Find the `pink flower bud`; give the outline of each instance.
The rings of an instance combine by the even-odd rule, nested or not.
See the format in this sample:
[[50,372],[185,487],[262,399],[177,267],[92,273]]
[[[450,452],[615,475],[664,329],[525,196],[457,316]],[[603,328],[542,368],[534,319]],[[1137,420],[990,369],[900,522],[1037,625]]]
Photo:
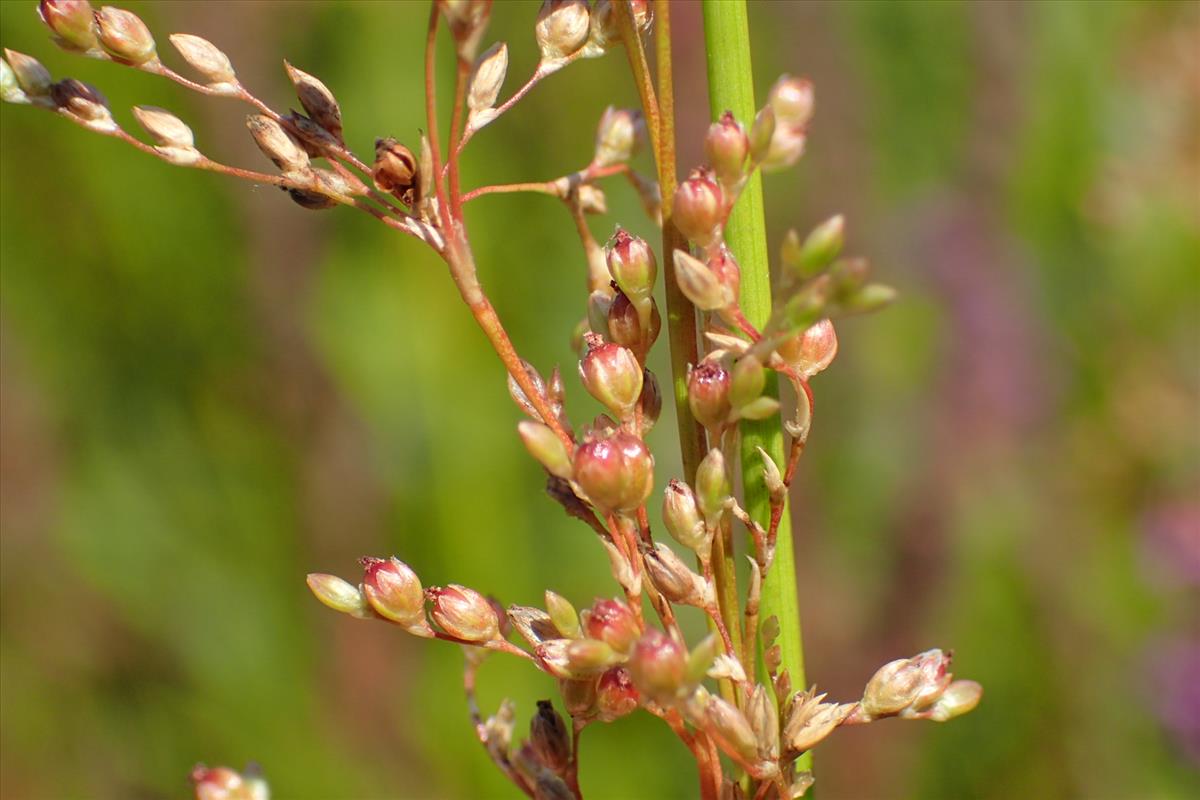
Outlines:
[[616,653],[627,654],[639,638],[640,632],[636,617],[627,605],[618,599],[596,600],[591,608],[584,613],[583,625],[588,637],[606,642]]
[[639,702],[639,694],[633,683],[629,670],[621,666],[608,669],[599,679],[596,696],[596,705],[602,722],[610,722],[635,711]]
[[577,449],[574,459],[575,479],[591,501],[604,513],[634,511],[643,504],[653,490],[653,473],[654,459],[644,442],[633,434],[617,430],[609,436],[588,441]]
[[419,578],[407,564],[393,557],[389,559],[365,558],[361,560],[364,567],[363,591],[371,607],[383,617],[406,627],[426,628],[425,607],[425,597]]
[[807,125],[813,116],[814,102],[813,85],[810,80],[783,75],[771,88],[768,101],[773,109],[777,125],[801,128]]
[[632,350],[613,343],[605,343],[597,335],[586,339],[589,349],[579,366],[581,380],[589,393],[622,419],[628,419],[633,413],[641,393],[643,381],[643,370]]
[[740,123],[727,111],[719,120],[711,125],[706,136],[704,144],[706,157],[719,179],[725,184],[733,184],[743,176],[750,145],[748,136]]
[[658,338],[661,328],[661,317],[656,304],[652,298],[647,298],[650,308],[649,318],[650,326],[649,334],[644,341],[639,312],[630,299],[622,292],[618,292],[607,305],[606,325],[610,340],[615,343],[633,350],[635,354],[643,351]]
[[920,708],[934,701],[949,686],[950,678],[947,672],[951,657],[937,648],[920,654],[912,658],[893,661],[880,668],[867,684],[861,704],[864,711],[872,717],[885,716],[897,713],[911,706]]
[[530,729],[530,742],[539,761],[546,767],[555,772],[563,772],[569,763],[571,751],[570,738],[564,721],[548,700],[539,700],[537,704],[537,711],[531,720]]
[[727,423],[731,407],[729,396],[731,385],[731,375],[718,361],[705,361],[688,372],[688,399],[689,407],[695,419],[705,428],[716,429]]
[[623,293],[630,298],[636,299],[648,297],[652,294],[657,272],[657,265],[653,250],[642,238],[631,235],[619,227],[607,247],[607,264],[610,273]]
[[776,350],[789,366],[803,377],[809,378],[827,368],[837,354],[838,342],[835,329],[831,321],[825,318],[802,332],[784,341]]
[[687,653],[681,645],[666,634],[654,628],[649,628],[638,642],[628,665],[634,685],[640,693],[657,702],[671,702],[684,687],[686,675]]
[[136,15],[126,10],[109,6],[105,6],[93,13],[99,41],[104,50],[117,60],[134,65],[141,65],[156,58],[155,42],[145,23]]
[[602,116],[597,129],[593,162],[597,166],[602,167],[627,162],[635,155],[646,135],[644,120],[640,111],[609,106]]
[[700,246],[707,246],[715,240],[725,217],[724,196],[722,189],[711,171],[703,168],[693,171],[689,177],[678,186],[675,193],[673,219],[678,230],[688,239]]
[[585,0],[545,0],[540,9],[535,29],[535,36],[541,51],[543,61],[555,61],[560,60],[574,53],[582,47],[587,40],[590,22],[588,5]]
[[425,592],[432,603],[431,614],[435,622],[450,635],[465,641],[481,643],[500,637],[498,616],[492,602],[475,590],[460,585],[452,584],[445,587],[432,587]]
[[711,547],[711,536],[706,527],[698,509],[694,493],[686,483],[674,479],[669,482],[664,495],[663,516],[665,526],[672,537],[682,545],[706,558]]
[[56,34],[60,43],[74,50],[86,51],[98,46],[93,10],[88,0],[39,0],[38,13],[43,22]]

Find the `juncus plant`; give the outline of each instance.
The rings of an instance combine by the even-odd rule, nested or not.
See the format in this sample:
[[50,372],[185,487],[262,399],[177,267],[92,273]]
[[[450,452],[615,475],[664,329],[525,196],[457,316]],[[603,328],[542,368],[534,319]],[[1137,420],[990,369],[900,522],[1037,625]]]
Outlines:
[[[439,0],[431,4],[426,43],[426,133],[403,140],[381,136],[370,159],[359,158],[343,136],[343,113],[333,92],[317,77],[284,61],[302,111],[277,112],[253,94],[217,45],[187,33],[166,37],[193,77],[185,77],[161,60],[160,43],[137,15],[112,7],[93,8],[86,0],[41,0],[37,11],[63,49],[165,77],[191,90],[248,104],[247,129],[273,169],[262,171],[226,165],[207,156],[186,123],[166,109],[138,105],[131,113],[150,141],[126,131],[98,89],[71,78],[57,80],[32,56],[7,50],[0,66],[2,99],[40,107],[176,166],[208,170],[279,188],[305,210],[348,206],[422,242],[442,258],[466,305],[508,371],[508,390],[525,419],[515,425],[520,440],[545,471],[548,495],[593,532],[619,593],[578,609],[571,599],[548,589],[544,607],[505,606],[479,590],[453,583],[429,586],[400,558],[365,557],[356,580],[311,573],[307,585],[320,602],[350,617],[388,623],[411,635],[462,645],[470,719],[488,755],[521,793],[536,798],[578,798],[581,732],[641,710],[661,718],[695,757],[701,798],[796,798],[813,784],[810,751],[839,727],[895,718],[945,721],[975,708],[983,691],[974,681],[952,680],[949,653],[934,649],[885,664],[869,679],[860,698],[836,703],[804,683],[786,501],[814,419],[811,380],[833,362],[838,346],[834,320],[879,308],[893,299],[892,290],[872,281],[866,260],[843,256],[845,221],[835,215],[804,235],[790,230],[780,244],[773,292],[763,295],[768,264],[741,244],[762,233],[760,171],[788,168],[801,157],[815,105],[812,83],[785,75],[771,87],[766,104],[755,112],[748,89],[702,133],[706,162],[676,180],[669,2],[665,0],[546,0],[531,25],[540,60],[532,75],[502,101],[508,65],[507,43],[486,44],[491,0]],[[478,278],[463,206],[487,194],[537,192],[560,198],[572,217],[583,247],[588,291],[574,338],[579,382],[607,411],[589,422],[572,421],[566,402],[567,369],[544,373],[520,357]],[[602,111],[591,160],[579,170],[550,181],[462,188],[461,156],[475,134],[498,120],[543,80],[578,60],[625,50],[643,107]],[[558,680],[559,702],[539,701],[522,741],[511,701],[486,718],[475,700],[476,674],[492,652],[519,658]],[[710,76],[732,75],[733,88],[750,86],[744,5],[740,0],[704,3]],[[584,218],[607,212],[602,181],[625,180],[663,232],[659,248],[619,227],[605,245],[594,239]],[[263,800],[269,791],[255,770],[197,767],[191,778],[201,800]],[[644,437],[658,419],[665,397],[676,406],[683,471],[655,494],[656,461]],[[439,135],[435,66],[441,28],[446,28],[457,65],[449,136]],[[667,389],[646,364],[666,319],[672,367]],[[709,635],[688,641],[675,615],[683,605],[698,608],[708,619]],[[774,388],[780,380],[792,388],[794,409],[784,421]],[[635,172],[630,160],[648,142],[656,174]],[[749,559],[749,574],[739,587],[736,553]],[[660,274],[665,283],[666,314],[653,297]],[[652,38],[656,57],[653,75],[646,52]]]

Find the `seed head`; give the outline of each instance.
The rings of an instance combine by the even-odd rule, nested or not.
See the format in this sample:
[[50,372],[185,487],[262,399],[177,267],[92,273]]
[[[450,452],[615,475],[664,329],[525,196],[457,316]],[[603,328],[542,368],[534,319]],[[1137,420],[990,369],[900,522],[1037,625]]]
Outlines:
[[591,439],[577,449],[574,458],[575,479],[591,501],[603,512],[633,511],[643,504],[652,491],[654,459],[644,442],[633,434],[623,431],[616,431],[607,436]]
[[264,115],[250,115],[245,122],[260,149],[270,159],[286,174],[305,172],[309,167],[309,157],[297,141],[274,120]]
[[629,671],[626,667],[618,666],[608,669],[600,678],[597,686],[596,705],[602,722],[610,722],[635,711],[639,701],[639,695]]
[[602,167],[629,161],[639,149],[646,135],[644,119],[641,112],[629,109],[621,109],[609,106],[601,117],[597,130],[593,164]]
[[623,293],[631,299],[638,300],[649,297],[652,293],[657,274],[657,263],[652,249],[644,240],[618,228],[606,247],[606,258],[609,272]]
[[674,222],[679,231],[688,239],[702,247],[708,246],[716,239],[725,216],[724,194],[712,171],[704,168],[693,171],[689,177],[677,187],[674,197]]
[[710,126],[704,144],[706,156],[715,173],[723,184],[730,185],[739,180],[744,174],[746,161],[750,147],[749,139],[742,125],[727,110],[719,120]]
[[693,490],[684,482],[672,478],[667,487],[664,494],[663,515],[664,523],[671,536],[683,546],[695,552],[702,557],[708,557],[712,539],[711,533],[707,530],[698,508]]
[[613,343],[605,343],[600,337],[585,338],[588,344],[588,352],[580,362],[579,369],[581,380],[589,393],[622,419],[627,419],[633,415],[643,387],[643,369],[632,350]]
[[184,60],[197,72],[209,82],[209,88],[232,92],[236,83],[236,75],[229,59],[224,52],[204,38],[189,34],[173,34],[168,38]]
[[640,632],[637,620],[628,606],[621,601],[613,599],[596,600],[591,608],[584,612],[583,625],[586,634],[593,639],[602,640],[618,653],[627,654],[638,640]]
[[11,66],[12,74],[16,84],[28,97],[41,97],[49,95],[53,81],[50,73],[37,59],[22,53],[6,49],[4,52],[7,63]]
[[90,50],[98,46],[93,8],[87,0],[39,0],[38,13],[42,21],[56,34],[58,42],[67,49],[82,51]]
[[428,629],[425,614],[425,595],[418,576],[408,565],[393,557],[389,559],[369,558],[361,559],[364,569],[363,592],[372,608],[383,617],[407,628]]
[[730,397],[731,383],[731,375],[719,361],[705,361],[688,372],[688,399],[689,407],[695,419],[707,429],[715,430],[727,423],[731,407]]
[[133,65],[141,65],[156,59],[156,47],[153,37],[144,22],[136,15],[126,10],[109,6],[104,6],[94,13],[97,35],[102,48],[116,60]]
[[499,619],[492,602],[475,590],[454,583],[445,587],[432,587],[425,592],[432,603],[431,615],[436,623],[449,634],[465,641],[476,643],[483,643],[500,637]]
[[585,0],[544,0],[539,12],[535,28],[535,34],[541,53],[543,61],[558,61],[574,53],[582,47],[587,40],[590,23],[589,9]]
[[641,694],[656,702],[671,703],[685,685],[687,655],[683,647],[668,635],[654,628],[648,628],[638,642],[628,666],[634,685]]

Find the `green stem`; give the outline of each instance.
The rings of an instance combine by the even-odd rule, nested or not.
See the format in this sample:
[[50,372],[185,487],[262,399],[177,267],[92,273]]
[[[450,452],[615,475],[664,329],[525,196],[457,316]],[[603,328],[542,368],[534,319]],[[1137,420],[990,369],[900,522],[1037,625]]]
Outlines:
[[[714,120],[727,109],[748,126],[756,114],[749,35],[745,0],[703,0],[703,7],[710,103]],[[741,308],[751,323],[761,328],[771,313],[771,290],[763,208],[761,176],[756,173],[749,181],[730,216],[724,237],[741,265]],[[804,687],[806,683],[790,521],[786,507],[780,525],[775,560],[762,588],[762,619],[774,615],[779,619],[783,667],[789,671],[793,686]],[[762,463],[755,447],[761,446],[780,465],[785,464],[783,433],[779,420],[742,423],[742,465],[746,510],[765,529],[770,523],[770,498],[764,483]],[[805,754],[798,763],[801,769],[811,769],[811,755]],[[779,384],[773,375],[766,391],[777,394]]]

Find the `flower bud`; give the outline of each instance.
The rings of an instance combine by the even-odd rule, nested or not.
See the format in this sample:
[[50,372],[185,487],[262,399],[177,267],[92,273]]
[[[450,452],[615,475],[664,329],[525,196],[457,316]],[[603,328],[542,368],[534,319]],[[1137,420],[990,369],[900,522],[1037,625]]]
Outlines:
[[36,59],[31,56],[11,50],[5,48],[4,53],[16,83],[25,94],[31,97],[40,97],[49,94],[53,81],[49,71]]
[[289,62],[285,61],[285,69],[296,90],[299,101],[311,119],[327,131],[340,143],[342,139],[343,126],[340,108],[332,92],[317,78],[292,66]]
[[621,36],[614,6],[611,0],[596,0],[591,11],[589,33],[587,45],[588,56],[600,55],[619,41]]
[[572,670],[581,674],[593,675],[605,669],[622,660],[609,644],[599,640],[585,638],[570,641],[567,645],[566,650],[567,661]]
[[12,103],[29,103],[28,98],[17,82],[16,74],[6,60],[0,59],[0,101]]
[[628,666],[633,683],[639,692],[655,702],[666,703],[672,702],[685,684],[687,655],[683,647],[668,635],[654,628],[649,628],[637,643]]
[[117,129],[108,106],[107,100],[99,90],[90,85],[74,79],[65,79],[52,85],[50,93],[57,107],[84,121],[90,127],[104,131],[112,131]]
[[432,603],[431,614],[435,622],[450,635],[468,642],[482,643],[499,637],[499,619],[493,604],[480,593],[460,585],[452,584],[445,587],[432,587],[425,592]]
[[723,513],[731,491],[725,459],[721,450],[714,447],[708,453],[697,468],[696,479],[696,494],[698,508],[708,521],[713,521]]
[[307,584],[314,595],[320,602],[336,611],[365,619],[374,616],[359,588],[336,576],[318,573],[312,573],[306,577]]
[[194,138],[191,129],[177,117],[163,109],[150,106],[134,106],[133,111],[134,116],[160,147],[182,149],[194,149]]
[[670,602],[703,608],[712,600],[711,592],[706,581],[692,570],[665,543],[657,542],[643,557],[647,575],[653,584]]
[[493,109],[506,76],[508,61],[507,45],[501,42],[495,44],[484,53],[477,61],[470,79],[467,101],[469,111],[473,114]]
[[596,600],[591,608],[584,612],[583,625],[588,637],[607,643],[616,653],[627,654],[638,640],[641,632],[636,618],[626,603],[614,599]]
[[411,150],[393,138],[378,138],[375,144],[375,160],[372,170],[373,181],[376,188],[393,194],[407,204],[411,206],[412,192],[416,184],[418,164]]
[[764,464],[763,479],[772,503],[780,503],[786,498],[787,488],[778,466],[763,447],[755,446]]
[[722,283],[715,272],[699,260],[682,250],[676,250],[673,255],[677,282],[682,292],[700,311],[711,311],[726,308],[735,301],[736,295]]
[[837,354],[838,342],[835,329],[831,321],[824,319],[807,328],[802,332],[786,340],[777,348],[777,352],[789,366],[804,378],[809,378],[827,368]]
[[425,607],[425,596],[419,578],[407,564],[393,557],[387,560],[376,558],[362,558],[364,569],[363,592],[369,604],[380,616],[406,627],[426,628]]
[[783,731],[783,744],[789,753],[796,754],[805,752],[824,739],[854,711],[855,704],[823,703],[824,694],[816,695],[812,690],[798,695],[794,701]]
[[778,125],[802,128],[810,122],[813,115],[814,103],[813,85],[810,80],[782,75],[770,90],[768,101],[772,108]]
[[547,590],[545,594],[546,607],[550,617],[560,635],[565,638],[577,638],[582,634],[578,615],[573,605],[565,598],[551,591]]
[[780,126],[775,129],[769,148],[761,163],[761,168],[766,172],[778,171],[793,166],[804,154],[808,135],[801,129],[795,129],[784,126]]
[[539,761],[545,766],[555,772],[562,772],[570,762],[570,739],[564,721],[548,700],[539,700],[537,704],[537,711],[531,720],[530,729],[530,742]]
[[236,80],[236,75],[229,59],[226,54],[206,39],[190,34],[173,34],[168,38],[184,60],[209,83],[209,88],[232,91]]
[[518,431],[525,446],[532,456],[549,472],[556,477],[567,479],[572,478],[572,459],[561,439],[545,424],[528,420],[518,423]]
[[190,778],[196,800],[268,800],[269,792],[266,782],[260,776],[249,774],[244,775],[226,767],[209,768],[200,763],[191,771]]
[[39,18],[58,36],[58,42],[68,49],[82,51],[90,50],[98,46],[93,9],[87,0],[40,0],[38,7]]
[[612,290],[608,286],[594,290],[589,294],[587,311],[589,329],[595,334],[603,336],[608,334],[609,324],[609,315],[614,299]]
[[620,109],[609,105],[602,116],[597,129],[593,164],[599,168],[629,161],[638,150],[645,135],[645,123],[641,112],[629,109]]
[[309,167],[309,157],[293,137],[276,121],[264,115],[249,115],[246,120],[246,124],[261,151],[286,174],[306,171]]
[[744,764],[753,764],[757,762],[758,742],[747,719],[737,707],[717,696],[709,696],[704,708],[704,727],[714,738],[721,749]]
[[693,171],[689,177],[678,186],[675,193],[673,219],[678,230],[688,239],[700,246],[706,247],[716,239],[725,216],[724,195],[711,170],[702,168]]
[[840,214],[834,216],[817,226],[801,243],[795,230],[788,231],[781,249],[781,260],[785,268],[800,280],[805,280],[819,273],[829,266],[841,251],[844,241],[844,217]]
[[104,6],[94,13],[97,35],[102,48],[116,60],[133,65],[141,65],[156,58],[156,49],[154,39],[144,22],[136,15],[126,10],[109,6]]
[[653,251],[641,237],[632,236],[623,229],[618,229],[608,244],[606,256],[609,272],[623,293],[632,299],[648,298],[652,293],[657,273],[656,259]]
[[612,342],[631,349],[636,353],[642,352],[657,339],[661,329],[661,318],[656,303],[648,297],[650,333],[644,340],[639,312],[627,295],[620,291],[607,302],[606,329]]
[[578,448],[574,457],[574,469],[575,479],[591,501],[604,513],[635,510],[645,502],[653,488],[653,457],[644,442],[632,434],[618,430],[609,436],[588,441]]
[[731,407],[730,399],[731,377],[728,371],[717,361],[704,361],[689,371],[688,378],[688,399],[689,407],[695,419],[707,429],[715,430],[727,423]]
[[769,150],[776,126],[776,120],[774,111],[768,102],[757,114],[748,136],[749,158],[754,163],[759,163],[765,158]]
[[950,679],[947,670],[951,658],[938,649],[932,649],[912,658],[892,661],[880,668],[867,684],[861,703],[863,710],[872,717],[885,716],[897,713],[910,706],[921,707],[934,701],[948,686]]
[[750,147],[749,139],[741,124],[735,119],[732,113],[727,111],[719,119],[710,126],[704,142],[705,154],[717,177],[726,185],[735,183],[745,174],[745,166]]
[[638,409],[643,433],[652,429],[659,419],[662,408],[662,394],[656,375],[646,368],[643,372],[643,381],[642,390],[639,396]]
[[711,548],[711,536],[706,527],[698,509],[694,493],[689,485],[673,478],[667,486],[664,494],[663,515],[664,523],[671,536],[682,545],[695,552],[702,557],[708,557],[708,553]]
[[602,722],[611,722],[636,710],[639,702],[639,695],[629,670],[621,665],[609,669],[600,677],[596,694],[596,705]]
[[597,688],[598,678],[588,678],[579,680],[559,679],[559,690],[565,709],[570,716],[588,718],[593,716],[598,711],[596,703],[597,699]]
[[982,696],[983,688],[978,682],[967,680],[961,680],[952,682],[930,708],[928,714],[928,718],[940,723],[969,712],[977,706]]
[[740,408],[747,405],[760,397],[765,387],[766,377],[766,372],[760,360],[753,355],[746,355],[739,359],[734,366],[730,381],[729,400],[733,408]]
[[758,755],[760,759],[773,761],[778,759],[780,752],[780,729],[777,705],[765,684],[756,684],[747,704],[747,717],[758,744]]
[[585,0],[544,0],[539,12],[535,28],[535,36],[544,62],[560,60],[574,53],[582,47],[587,40],[590,24],[588,5]]
[[627,419],[632,415],[640,397],[643,384],[643,369],[631,350],[613,343],[604,343],[600,337],[594,335],[588,342],[589,351],[580,362],[579,369],[581,380],[589,393],[622,419]]

